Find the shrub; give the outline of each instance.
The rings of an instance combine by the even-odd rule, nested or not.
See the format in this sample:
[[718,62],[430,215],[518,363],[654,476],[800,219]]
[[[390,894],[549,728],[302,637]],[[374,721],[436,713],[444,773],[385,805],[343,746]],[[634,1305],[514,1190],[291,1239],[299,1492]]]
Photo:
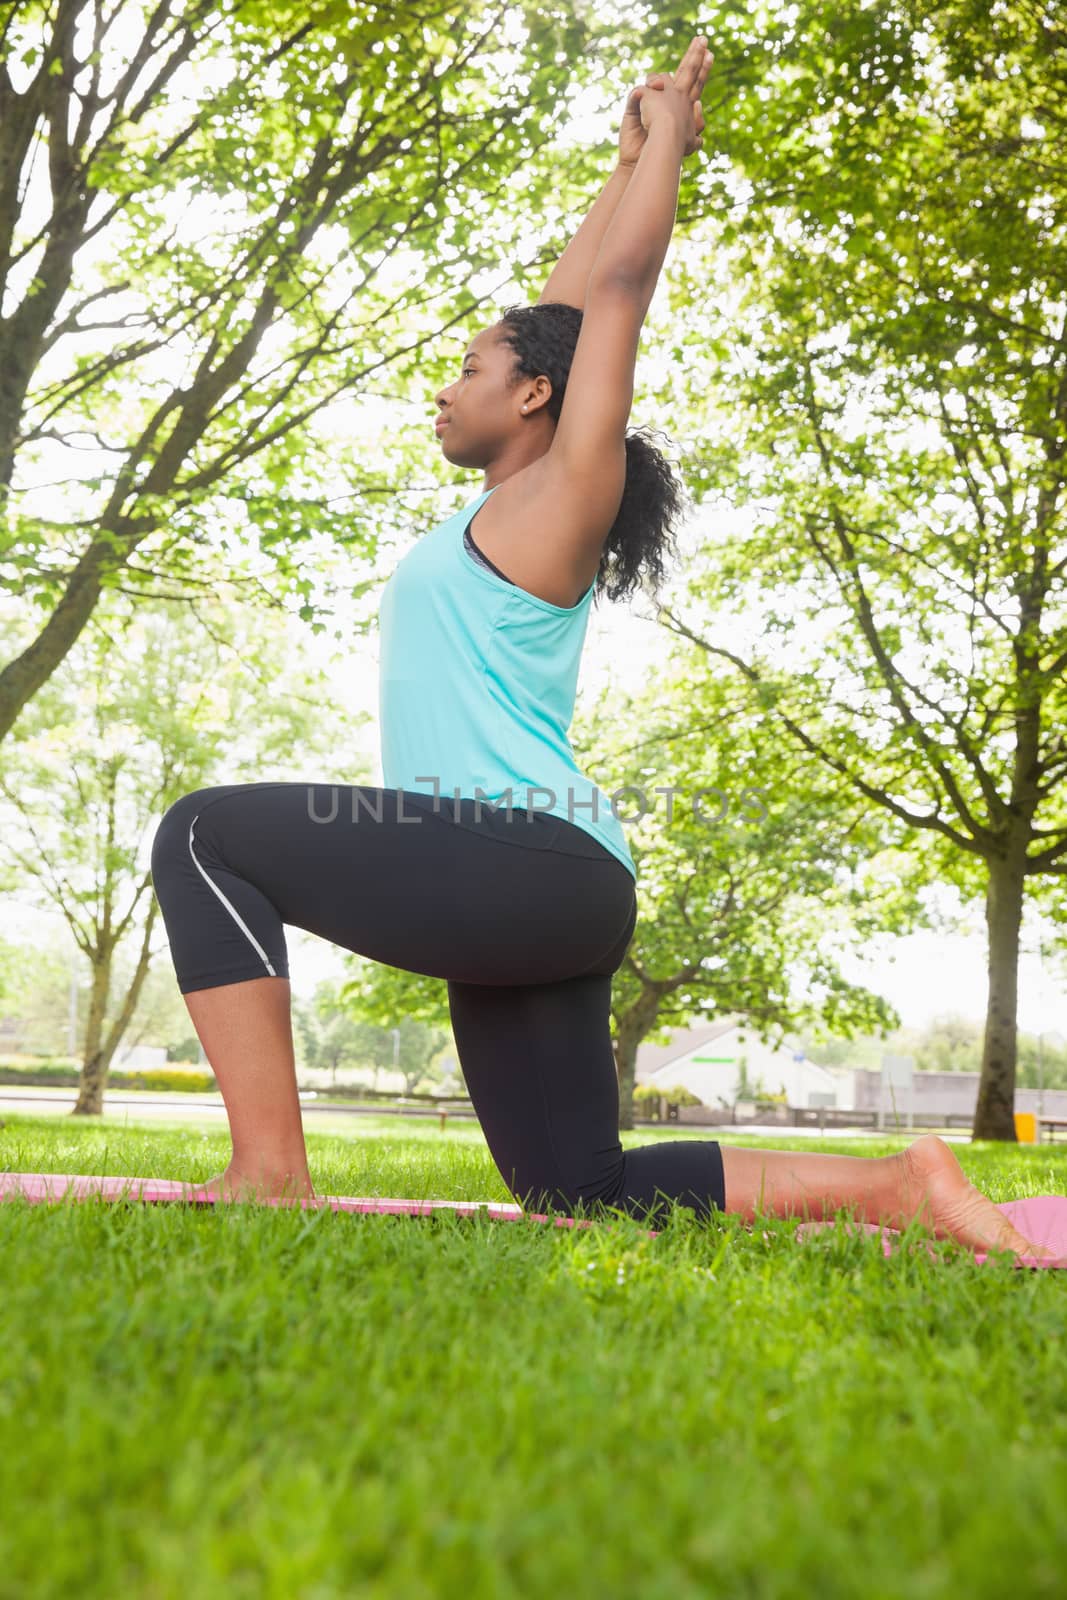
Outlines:
[[[158,1092],[213,1092],[218,1087],[213,1073],[207,1070],[183,1070],[176,1068],[158,1068],[125,1073],[119,1070],[109,1071],[107,1082],[109,1087],[147,1090]],[[81,1068],[66,1062],[43,1060],[24,1067],[8,1065],[0,1066],[0,1084],[24,1086],[77,1087],[81,1081]]]
[[649,1085],[639,1085],[634,1088],[633,1095],[634,1107],[648,1120],[660,1120],[660,1101],[665,1101],[668,1106],[693,1106],[701,1104],[700,1098],[683,1086],[678,1085],[665,1088]]
[[129,1073],[115,1071],[109,1074],[109,1082],[114,1086],[158,1092],[217,1092],[218,1085],[213,1073],[209,1071],[195,1071],[161,1068]]

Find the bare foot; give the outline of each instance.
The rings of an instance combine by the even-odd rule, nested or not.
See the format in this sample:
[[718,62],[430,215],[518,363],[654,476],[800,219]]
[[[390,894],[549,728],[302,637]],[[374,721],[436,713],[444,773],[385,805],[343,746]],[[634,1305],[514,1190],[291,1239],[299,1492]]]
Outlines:
[[276,1179],[268,1176],[257,1179],[250,1174],[243,1173],[231,1163],[224,1172],[200,1184],[183,1186],[183,1197],[190,1199],[208,1199],[225,1202],[262,1201],[277,1198],[299,1199],[316,1197],[311,1178],[301,1179],[291,1174]]
[[951,1148],[938,1136],[931,1134],[920,1137],[901,1154],[903,1216],[916,1217],[939,1238],[952,1238],[976,1251],[1010,1251],[1018,1255],[1040,1259],[1055,1258],[1055,1252],[1033,1243],[1016,1230],[1001,1210],[968,1180]]

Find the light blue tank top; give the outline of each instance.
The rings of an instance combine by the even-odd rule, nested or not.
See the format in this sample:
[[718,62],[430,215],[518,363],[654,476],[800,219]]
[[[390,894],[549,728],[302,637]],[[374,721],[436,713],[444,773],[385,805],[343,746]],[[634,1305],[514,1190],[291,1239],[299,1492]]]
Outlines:
[[379,716],[383,786],[439,797],[442,811],[457,799],[484,797],[483,814],[507,810],[541,811],[564,818],[595,838],[637,877],[623,829],[607,796],[580,771],[568,738],[594,585],[573,608],[560,607],[532,594],[476,562],[464,547],[464,532],[491,489],[420,537],[398,564],[382,592],[380,605]]

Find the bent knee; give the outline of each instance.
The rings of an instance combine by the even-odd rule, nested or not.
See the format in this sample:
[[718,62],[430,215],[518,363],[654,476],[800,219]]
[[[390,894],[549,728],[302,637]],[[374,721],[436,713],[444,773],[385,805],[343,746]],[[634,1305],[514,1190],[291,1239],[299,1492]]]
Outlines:
[[216,788],[206,787],[188,793],[180,797],[169,806],[158,823],[151,847],[151,869],[154,877],[162,862],[172,857],[176,853],[184,853],[188,851],[191,826],[206,798],[217,792]]

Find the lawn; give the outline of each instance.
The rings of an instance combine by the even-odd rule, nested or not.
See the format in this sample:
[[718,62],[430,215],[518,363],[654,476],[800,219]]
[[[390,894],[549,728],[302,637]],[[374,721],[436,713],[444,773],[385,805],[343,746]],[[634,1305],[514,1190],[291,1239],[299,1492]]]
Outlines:
[[[1067,1367],[1064,1356],[1067,1273],[1018,1270],[1003,1256],[981,1266],[950,1242],[884,1256],[877,1238],[838,1230],[799,1242],[792,1219],[701,1221],[681,1207],[654,1239],[643,1222],[617,1214],[586,1229],[446,1214],[411,1218],[285,1209],[13,1200],[0,1204],[0,1597],[121,1600],[430,1600],[722,1600],[1062,1598],[1067,1570]],[[346,1136],[307,1134],[313,1177],[321,1193],[510,1200],[476,1126],[440,1128],[382,1116]],[[204,1179],[227,1163],[225,1134],[24,1117],[3,1111],[0,1168]],[[954,1145],[964,1170],[995,1201],[1067,1191],[1067,1148]],[[911,1141],[732,1137],[729,1142],[873,1156]],[[687,1136],[674,1129],[622,1134],[624,1146]]]

